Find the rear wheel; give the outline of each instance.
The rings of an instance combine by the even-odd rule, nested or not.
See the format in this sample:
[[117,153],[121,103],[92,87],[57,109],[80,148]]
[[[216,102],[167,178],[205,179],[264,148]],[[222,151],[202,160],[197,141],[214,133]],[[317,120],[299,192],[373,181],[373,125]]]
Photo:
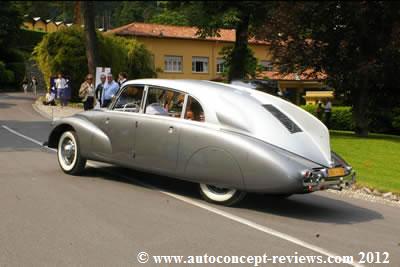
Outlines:
[[200,192],[203,198],[207,201],[213,203],[229,206],[237,204],[239,202],[245,197],[246,193],[238,190],[234,189],[223,188],[212,185],[204,184],[200,184],[199,189],[200,187]]
[[58,143],[58,152],[57,150],[58,161],[61,168],[65,173],[73,175],[77,175],[81,173],[85,167],[86,159],[81,156],[80,151],[77,135],[74,131],[65,131],[61,136]]

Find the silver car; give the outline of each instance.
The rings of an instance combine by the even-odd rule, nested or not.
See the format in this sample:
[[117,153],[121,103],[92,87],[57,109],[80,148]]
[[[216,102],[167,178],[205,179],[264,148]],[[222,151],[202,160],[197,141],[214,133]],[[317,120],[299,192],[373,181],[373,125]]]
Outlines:
[[48,146],[57,149],[58,163],[65,173],[76,175],[84,169],[86,160],[100,161],[198,183],[201,194],[207,201],[227,205],[231,205],[241,200],[247,191],[285,196],[300,193],[307,193],[330,188],[339,190],[355,182],[355,173],[347,163],[330,149],[329,130],[316,118],[300,108],[280,98],[266,93],[236,85],[194,80],[141,79],[126,82],[113,99],[109,107],[80,113],[54,122],[54,127],[48,139]]

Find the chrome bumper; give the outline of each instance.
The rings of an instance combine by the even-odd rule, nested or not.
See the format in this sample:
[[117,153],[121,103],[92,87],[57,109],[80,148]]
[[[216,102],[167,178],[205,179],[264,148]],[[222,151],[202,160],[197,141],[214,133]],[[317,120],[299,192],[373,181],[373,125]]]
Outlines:
[[346,168],[346,172],[345,176],[337,177],[328,177],[327,174],[326,169],[324,169],[313,172],[312,176],[303,180],[303,185],[304,193],[307,193],[321,190],[332,189],[337,190],[341,190],[349,187],[356,182],[356,173],[351,167],[347,166]]

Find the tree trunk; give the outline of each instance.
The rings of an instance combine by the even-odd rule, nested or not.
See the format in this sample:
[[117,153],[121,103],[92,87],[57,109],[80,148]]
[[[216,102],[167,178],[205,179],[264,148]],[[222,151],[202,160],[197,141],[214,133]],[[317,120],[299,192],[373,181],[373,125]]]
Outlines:
[[354,98],[353,101],[354,106],[353,107],[353,119],[355,126],[355,134],[359,136],[364,137],[368,136],[369,117],[368,114],[368,79],[364,75],[364,80],[362,84],[365,85],[361,88],[354,88],[356,93]]
[[81,19],[81,1],[75,1],[74,6],[74,16],[73,23],[76,25],[80,26],[82,24]]
[[97,44],[97,39],[94,21],[95,16],[94,15],[94,1],[82,1],[82,7],[84,14],[85,43],[86,49],[86,53],[88,61],[88,67],[89,73],[95,75],[95,69],[98,63]]
[[230,81],[238,79],[242,79],[245,78],[246,72],[245,62],[246,62],[248,54],[248,38],[249,18],[249,14],[242,14],[240,21],[236,28],[236,38],[234,47],[232,51],[232,60],[228,75],[228,80]]

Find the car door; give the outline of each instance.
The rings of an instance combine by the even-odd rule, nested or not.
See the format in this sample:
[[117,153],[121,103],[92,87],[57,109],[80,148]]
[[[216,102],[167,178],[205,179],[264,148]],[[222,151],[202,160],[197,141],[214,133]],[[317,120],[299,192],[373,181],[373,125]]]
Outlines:
[[116,100],[112,105],[108,111],[107,109],[98,121],[99,127],[108,137],[110,141],[112,149],[111,150],[112,152],[108,154],[100,153],[100,156],[118,164],[133,165],[134,152],[134,148],[136,136],[137,115],[139,111],[144,90],[144,86],[132,85],[126,85],[121,91]]
[[147,95],[143,111],[145,113],[140,116],[136,130],[135,153],[135,164],[139,167],[145,169],[161,172],[166,174],[175,172],[177,163],[178,155],[180,132],[180,127],[184,94],[180,92],[164,88],[154,87],[149,87],[147,91]]

